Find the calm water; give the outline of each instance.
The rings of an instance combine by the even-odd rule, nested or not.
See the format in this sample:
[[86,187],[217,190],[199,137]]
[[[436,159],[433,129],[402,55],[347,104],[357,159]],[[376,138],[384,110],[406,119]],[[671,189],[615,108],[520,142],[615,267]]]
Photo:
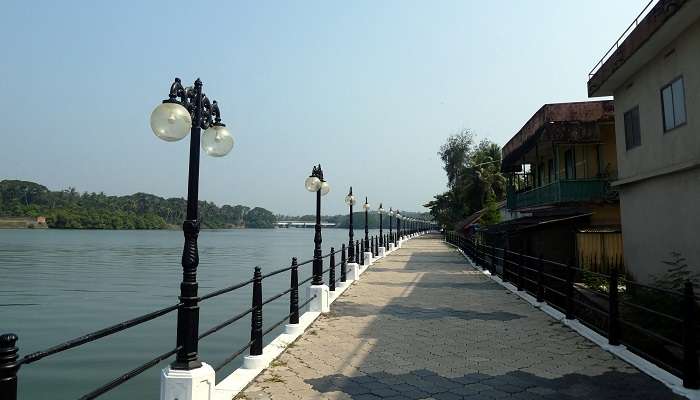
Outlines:
[[[40,350],[78,336],[177,302],[181,273],[180,260],[183,237],[180,231],[70,231],[48,230],[0,230],[0,333],[12,332],[19,335],[20,355]],[[19,399],[74,399],[175,346],[175,312],[148,323],[22,367],[19,374]],[[201,294],[249,279],[256,265],[262,266],[263,273],[289,265],[292,256],[298,256],[300,261],[311,258],[313,250],[313,229],[293,229],[203,231],[199,238],[200,262],[198,277]],[[249,337],[250,318],[245,318],[199,342],[202,361],[214,365],[245,344]],[[251,289],[247,287],[202,303],[200,311],[200,332],[248,308],[251,301]],[[106,399],[141,398],[158,398],[160,370],[169,363],[164,362],[102,397]],[[276,322],[288,313],[288,295],[264,308],[264,328]],[[265,280],[263,284],[264,299],[288,288],[289,275],[285,273]],[[347,241],[347,230],[327,229],[323,231],[324,252]],[[240,364],[237,360],[216,375],[219,381]],[[311,275],[311,264],[300,268],[300,281]],[[357,230],[354,238],[360,239],[364,233]],[[265,338],[267,342],[277,335],[273,332]],[[303,288],[299,293],[302,300],[307,296]]]

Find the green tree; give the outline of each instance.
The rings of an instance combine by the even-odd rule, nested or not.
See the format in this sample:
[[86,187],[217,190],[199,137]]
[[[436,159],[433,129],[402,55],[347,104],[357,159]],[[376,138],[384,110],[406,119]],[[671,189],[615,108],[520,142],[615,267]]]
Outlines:
[[245,217],[245,224],[247,228],[274,228],[277,221],[275,215],[271,212],[263,208],[255,207],[248,212]]
[[476,143],[473,134],[468,130],[464,130],[449,137],[438,153],[442,161],[448,180],[448,191],[434,196],[433,200],[423,206],[429,208],[432,216],[439,224],[452,228],[455,223],[484,208],[487,204],[488,199],[493,198],[494,204],[506,197],[506,180],[500,172],[501,151],[498,145],[486,139]]

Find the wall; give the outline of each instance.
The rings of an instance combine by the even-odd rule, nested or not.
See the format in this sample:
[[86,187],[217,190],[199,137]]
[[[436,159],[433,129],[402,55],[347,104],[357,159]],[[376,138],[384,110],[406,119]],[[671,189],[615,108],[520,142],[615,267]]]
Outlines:
[[[697,228],[700,224],[698,209],[700,202],[700,170],[694,164],[700,162],[700,52],[697,45],[700,41],[700,22],[696,22],[667,46],[651,61],[633,75],[626,84],[615,90],[616,114],[616,135],[619,170],[619,179],[628,182],[619,186],[624,250],[628,271],[640,281],[649,283],[652,279],[651,275],[663,273],[670,267],[662,262],[671,259],[670,252],[680,252],[695,271],[700,271],[700,248],[697,244]],[[687,124],[664,134],[660,89],[680,75],[684,78]],[[626,151],[624,127],[624,112],[639,105],[641,133],[641,146]],[[634,178],[645,178],[638,181]]]
[[[700,74],[700,22],[696,22],[625,83],[614,92],[617,147],[620,179],[626,179],[643,174],[653,174],[662,168],[694,161],[700,161]],[[687,124],[664,134],[660,89],[669,83],[682,74],[685,88]],[[641,146],[626,151],[624,123],[624,113],[639,105],[641,132]],[[666,55],[673,50],[672,54]]]
[[628,271],[641,282],[650,282],[650,274],[664,273],[670,267],[662,262],[671,259],[670,252],[679,252],[686,258],[689,265],[694,271],[700,272],[700,245],[698,245],[698,229],[700,222],[698,207],[700,203],[700,169],[696,169],[623,186],[621,196],[622,228],[625,258]]

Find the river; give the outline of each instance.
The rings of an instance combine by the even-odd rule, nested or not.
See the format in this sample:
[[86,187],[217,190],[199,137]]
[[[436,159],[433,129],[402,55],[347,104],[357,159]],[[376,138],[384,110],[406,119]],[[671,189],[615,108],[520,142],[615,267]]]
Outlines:
[[[180,261],[183,239],[181,231],[143,231],[31,230],[0,230],[0,333],[17,333],[20,356],[55,345],[69,339],[160,308],[177,303],[181,273]],[[19,372],[19,399],[75,399],[148,360],[174,347],[176,321],[174,312],[150,322],[22,367]],[[250,278],[256,265],[261,266],[263,273],[289,265],[292,255],[301,261],[311,258],[313,251],[313,229],[211,230],[202,231],[199,238],[200,262],[198,273],[200,295]],[[250,319],[246,318],[202,340],[199,346],[201,360],[215,365],[249,340]],[[250,307],[251,289],[247,287],[203,302],[200,311],[200,332]],[[100,397],[106,399],[157,399],[159,394],[159,373],[169,360]],[[264,307],[264,329],[288,313],[288,295]],[[289,288],[289,274],[285,273],[265,280],[263,284],[263,297],[268,297]],[[347,229],[324,229],[323,234],[324,255],[334,245],[338,250],[342,242],[347,244]],[[217,374],[217,382],[240,365],[240,357]],[[300,280],[310,276],[311,264],[300,267]],[[361,239],[364,233],[356,229],[354,239]],[[305,288],[299,292],[302,301],[306,298]],[[267,342],[277,335],[273,332],[265,338]]]

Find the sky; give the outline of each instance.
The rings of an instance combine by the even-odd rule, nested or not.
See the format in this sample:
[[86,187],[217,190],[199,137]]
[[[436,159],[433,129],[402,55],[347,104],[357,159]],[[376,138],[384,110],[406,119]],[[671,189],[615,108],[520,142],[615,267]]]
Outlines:
[[302,186],[313,165],[320,162],[332,191],[323,200],[323,214],[346,213],[343,199],[351,184],[357,197],[367,196],[370,204],[418,212],[436,194],[446,190],[446,178],[437,152],[448,136],[466,128],[503,146],[543,104],[585,100],[588,72],[645,5],[646,0],[574,0],[414,1],[404,0],[244,1],[4,1],[3,6],[3,54],[0,58],[0,106],[3,122],[0,132],[0,179],[32,180],[57,191],[73,185],[77,190],[118,195],[147,192],[166,197],[186,197],[189,139],[168,143],[155,138],[149,127],[150,113],[166,96],[175,76],[190,84],[199,77],[209,98],[219,101],[223,119],[235,137],[235,147],[226,158],[201,157],[200,199],[222,204],[260,206],[281,214],[313,214],[315,197]]

